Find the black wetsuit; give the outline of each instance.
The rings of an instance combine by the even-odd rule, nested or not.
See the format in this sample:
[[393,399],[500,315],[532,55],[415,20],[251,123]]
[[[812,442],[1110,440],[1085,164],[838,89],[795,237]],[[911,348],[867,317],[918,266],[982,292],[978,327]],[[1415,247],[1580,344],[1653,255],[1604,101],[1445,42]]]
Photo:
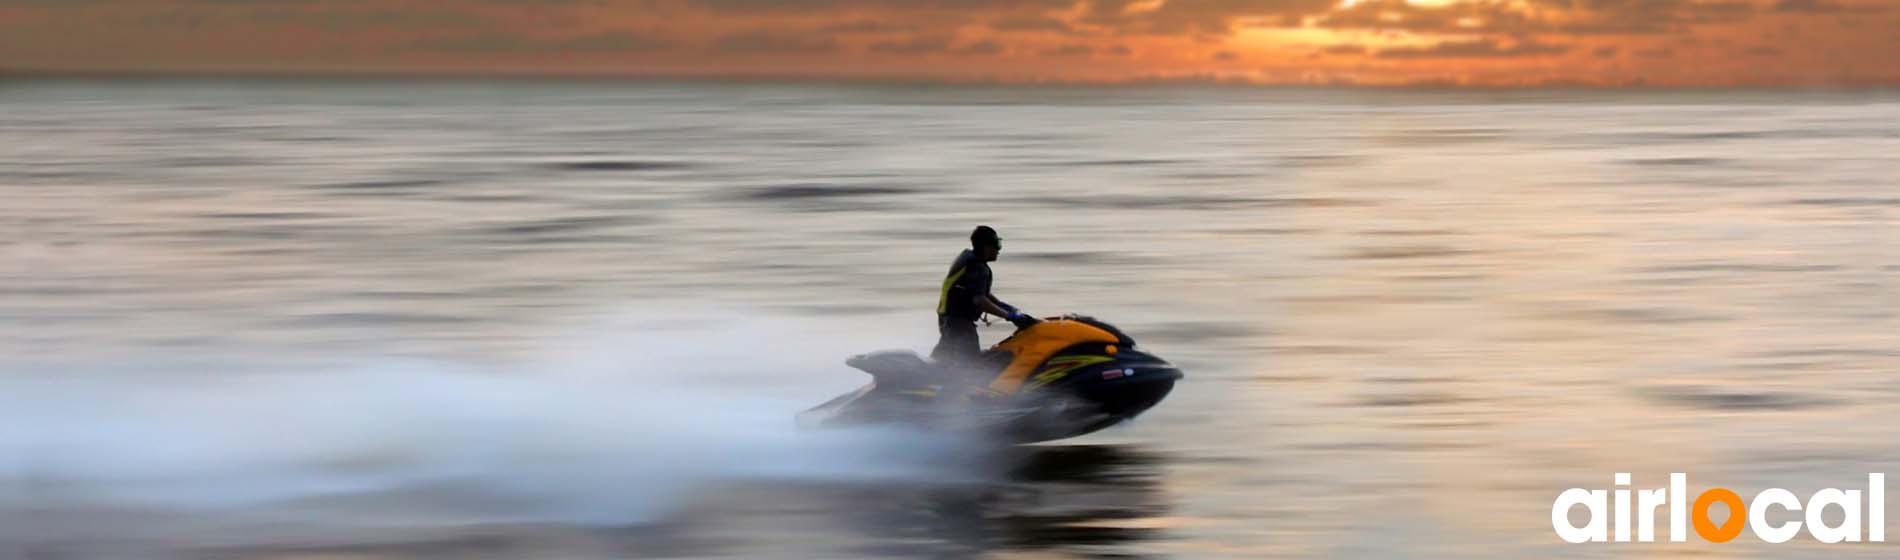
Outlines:
[[943,283],[937,310],[940,339],[931,353],[932,359],[942,364],[953,365],[971,362],[982,353],[977,334],[976,323],[983,311],[975,302],[977,296],[989,296],[992,278],[988,263],[971,250],[966,249],[954,261]]

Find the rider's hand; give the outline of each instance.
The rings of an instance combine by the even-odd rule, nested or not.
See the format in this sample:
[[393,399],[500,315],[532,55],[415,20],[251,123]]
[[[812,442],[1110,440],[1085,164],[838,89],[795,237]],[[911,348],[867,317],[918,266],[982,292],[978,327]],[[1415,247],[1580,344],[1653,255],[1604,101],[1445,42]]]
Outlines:
[[1035,317],[1020,311],[1013,311],[1006,319],[1018,328],[1026,328],[1039,322]]

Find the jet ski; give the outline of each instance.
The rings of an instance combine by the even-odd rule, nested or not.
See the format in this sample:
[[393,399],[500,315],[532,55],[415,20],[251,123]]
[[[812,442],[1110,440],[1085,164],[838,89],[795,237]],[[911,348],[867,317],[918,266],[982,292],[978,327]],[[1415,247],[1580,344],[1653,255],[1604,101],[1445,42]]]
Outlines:
[[1137,347],[1134,340],[1110,324],[1086,316],[1063,315],[1020,326],[1013,335],[989,348],[974,364],[957,368],[944,367],[907,350],[890,350],[852,356],[845,363],[872,376],[870,384],[798,414],[799,426],[806,429],[897,425],[931,430],[981,434],[1011,443],[1028,443],[1076,437],[1130,420],[1160,402],[1184,375],[1176,366]]

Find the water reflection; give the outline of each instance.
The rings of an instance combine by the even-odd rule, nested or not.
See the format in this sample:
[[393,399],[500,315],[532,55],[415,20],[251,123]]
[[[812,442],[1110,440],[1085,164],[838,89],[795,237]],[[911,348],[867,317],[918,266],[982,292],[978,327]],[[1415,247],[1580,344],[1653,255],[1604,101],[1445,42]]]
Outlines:
[[371,537],[355,536],[353,542],[195,549],[196,556],[253,560],[323,557],[450,559],[478,557],[528,557],[570,553],[633,557],[799,557],[959,558],[1018,553],[1080,558],[1130,558],[1150,555],[1148,545],[1166,538],[1171,510],[1163,474],[1165,461],[1157,454],[1132,445],[1066,445],[993,450],[991,455],[967,458],[975,470],[996,469],[995,475],[953,484],[869,484],[803,485],[736,483],[707,494],[705,499],[654,523],[594,529],[555,525],[510,525],[462,526]]
[[1160,457],[1135,447],[1118,445],[1036,446],[999,452],[995,460],[1011,467],[1003,479],[997,483],[929,491],[903,498],[853,500],[852,526],[873,540],[855,551],[876,556],[931,558],[1017,550],[1040,550],[1087,557],[1133,556],[1142,542],[1164,537],[1162,525],[1170,510],[1163,488]]

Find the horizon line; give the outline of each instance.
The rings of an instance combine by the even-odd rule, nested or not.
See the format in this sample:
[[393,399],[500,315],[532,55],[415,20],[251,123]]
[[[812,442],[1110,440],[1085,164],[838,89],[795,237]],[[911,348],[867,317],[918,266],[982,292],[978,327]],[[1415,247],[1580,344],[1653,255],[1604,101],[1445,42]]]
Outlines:
[[1021,88],[1073,88],[1210,87],[1244,89],[1350,89],[1448,91],[1462,90],[1483,91],[1589,90],[1606,91],[1836,91],[1843,92],[1900,90],[1900,82],[1797,84],[1763,83],[1709,84],[1678,84],[1638,82],[1602,83],[1557,80],[1519,83],[1463,83],[1452,80],[1418,80],[1406,82],[1280,82],[1206,76],[1152,77],[1116,80],[1053,79],[1039,80],[981,79],[946,79],[939,77],[894,75],[720,74],[563,71],[535,72],[488,72],[451,70],[422,72],[392,69],[59,69],[0,67],[0,81],[66,79],[135,80],[248,80],[271,81],[327,80],[400,81],[483,81],[506,82],[556,81],[575,82],[652,82],[738,84],[780,84]]

